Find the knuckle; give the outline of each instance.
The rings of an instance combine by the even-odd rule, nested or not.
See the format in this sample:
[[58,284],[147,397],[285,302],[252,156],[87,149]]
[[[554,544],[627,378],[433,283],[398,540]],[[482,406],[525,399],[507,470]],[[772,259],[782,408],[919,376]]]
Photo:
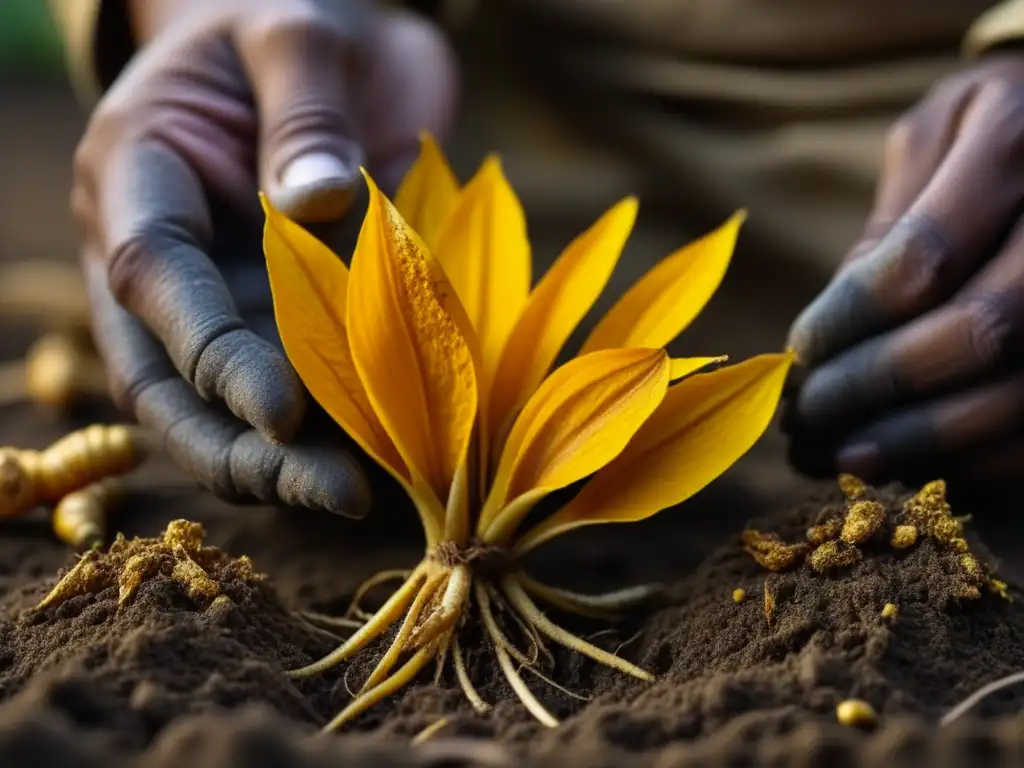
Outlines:
[[155,272],[163,267],[163,255],[191,239],[186,231],[170,222],[151,221],[147,223],[138,231],[128,236],[109,251],[107,262],[107,276],[110,289],[118,303],[127,307],[132,305],[136,291],[140,284],[151,280]]
[[326,13],[316,2],[297,0],[266,12],[254,15],[245,25],[245,34],[250,43],[259,50],[270,52],[285,49],[290,53],[302,49],[312,58],[316,54],[337,55],[349,40],[346,30],[338,21],[335,14]]
[[1014,314],[1006,298],[993,292],[974,296],[967,303],[967,318],[966,329],[968,350],[975,368],[986,371],[996,368],[1006,360],[1015,328]]
[[891,126],[884,137],[884,152],[886,164],[900,162],[914,154],[915,150],[921,146],[925,139],[925,129],[916,111],[911,111],[898,118]]
[[313,147],[306,146],[305,141],[314,136],[356,136],[356,126],[344,106],[336,101],[320,98],[317,94],[296,92],[291,101],[285,105],[283,109],[271,116],[264,126],[264,141],[271,145],[288,146],[292,147],[292,154],[296,155],[311,151]]
[[856,262],[852,268],[868,272],[868,280],[893,313],[901,315],[918,312],[933,305],[944,298],[956,287],[959,274],[953,245],[940,224],[930,216],[906,216],[899,222],[875,252],[874,257]]

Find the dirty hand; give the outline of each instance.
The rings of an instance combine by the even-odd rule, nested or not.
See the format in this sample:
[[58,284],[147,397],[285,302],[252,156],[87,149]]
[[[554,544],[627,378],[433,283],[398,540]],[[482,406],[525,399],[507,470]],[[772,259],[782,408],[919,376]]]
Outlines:
[[159,434],[172,457],[222,498],[310,507],[358,517],[366,512],[368,493],[362,472],[343,449],[340,429],[325,442],[308,440],[305,391],[279,347],[272,343],[273,317],[260,241],[262,218],[256,191],[262,188],[277,207],[300,221],[330,221],[344,214],[360,181],[359,165],[366,164],[384,186],[393,186],[416,155],[420,130],[443,133],[453,110],[454,67],[440,33],[410,16],[376,10],[369,0],[334,2],[307,0],[134,0],[132,21],[144,44],[95,111],[77,153],[72,207],[84,237],[82,255],[97,341],[109,369],[115,401]]
[[890,130],[873,211],[862,236],[828,286],[796,320],[789,338],[808,375],[783,420],[792,438],[791,457],[796,467],[815,475],[843,470],[875,481],[893,479],[916,481],[939,472],[968,481],[1000,481],[1024,470],[1024,222],[1024,54],[997,54],[942,82]]

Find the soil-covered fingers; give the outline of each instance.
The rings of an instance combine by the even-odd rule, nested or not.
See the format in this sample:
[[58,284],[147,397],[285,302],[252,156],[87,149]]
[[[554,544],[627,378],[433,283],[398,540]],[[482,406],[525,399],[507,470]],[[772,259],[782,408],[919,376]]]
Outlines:
[[[994,251],[1012,223],[1024,192],[1024,96],[1000,82],[952,88],[938,107],[926,106],[899,123],[892,136],[879,203],[866,237],[824,291],[800,315],[790,331],[790,343],[804,364],[814,367],[852,345],[914,318],[949,299]],[[922,188],[908,203],[925,172]]]
[[85,255],[84,269],[93,312],[93,323],[97,344],[106,362],[116,399],[157,435],[172,458],[204,486],[222,498],[237,502],[258,501],[270,504],[323,510],[352,517],[362,517],[369,508],[369,491],[364,476],[348,452],[338,447],[299,444],[286,446],[276,444],[214,404],[204,401],[176,370],[155,338],[136,318],[117,303],[109,289],[105,265],[101,257]]
[[[958,394],[941,397],[922,405],[913,406],[881,419],[850,437],[838,447],[836,468],[873,482],[896,480],[914,483],[926,481],[936,473],[966,481],[1004,477],[1024,469],[1024,454],[1019,450],[1024,424],[1024,374],[1015,373],[992,383],[988,383]],[[1003,455],[1006,445],[1017,446],[1018,451]]]
[[106,278],[116,301],[146,324],[163,345],[177,370],[206,401],[222,400],[234,414],[274,441],[289,441],[300,427],[306,404],[305,390],[281,350],[245,327],[221,273],[205,251],[211,239],[211,224],[203,188],[193,169],[178,153],[158,139],[145,139],[125,145],[96,172],[102,173],[93,238],[103,243]]
[[1020,223],[995,258],[988,262],[950,301],[892,331],[865,341],[811,371],[803,382],[787,420],[798,425],[794,433],[846,432],[860,423],[909,402],[921,401],[992,378],[1024,362],[1024,223]]

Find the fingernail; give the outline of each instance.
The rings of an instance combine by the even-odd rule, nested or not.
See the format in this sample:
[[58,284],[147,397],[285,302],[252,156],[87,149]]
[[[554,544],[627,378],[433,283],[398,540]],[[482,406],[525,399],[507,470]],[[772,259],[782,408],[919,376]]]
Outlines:
[[352,176],[350,169],[340,160],[332,154],[320,152],[298,157],[289,163],[281,174],[281,182],[284,187],[294,189],[316,184],[322,184],[326,182],[348,182]]
[[836,460],[839,471],[853,475],[863,479],[868,480],[877,475],[881,458],[881,453],[877,444],[871,443],[857,443],[840,449]]

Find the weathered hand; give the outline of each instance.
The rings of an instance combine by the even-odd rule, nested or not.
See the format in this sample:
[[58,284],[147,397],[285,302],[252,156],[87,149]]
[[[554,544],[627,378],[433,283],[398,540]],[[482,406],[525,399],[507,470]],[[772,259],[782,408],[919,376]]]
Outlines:
[[338,219],[350,205],[364,162],[384,184],[395,184],[417,153],[419,130],[442,133],[453,111],[454,69],[449,51],[435,29],[407,15],[383,14],[364,1],[319,3],[312,0],[220,0],[216,3],[183,3],[128,66],[95,111],[76,156],[72,207],[84,237],[82,256],[98,345],[107,363],[115,400],[160,434],[171,456],[222,498],[304,506],[354,516],[365,514],[369,496],[362,473],[342,447],[340,430],[316,446],[308,440],[305,391],[279,347],[273,343],[273,317],[260,240],[262,221],[256,190],[264,189],[278,208],[302,221]]
[[891,130],[873,211],[862,236],[829,285],[794,323],[789,340],[809,372],[783,422],[792,437],[791,455],[796,466],[810,473],[851,472],[869,479],[913,479],[940,472],[968,480],[997,479],[1024,471],[1024,224],[1024,55],[1004,52],[942,82]]

